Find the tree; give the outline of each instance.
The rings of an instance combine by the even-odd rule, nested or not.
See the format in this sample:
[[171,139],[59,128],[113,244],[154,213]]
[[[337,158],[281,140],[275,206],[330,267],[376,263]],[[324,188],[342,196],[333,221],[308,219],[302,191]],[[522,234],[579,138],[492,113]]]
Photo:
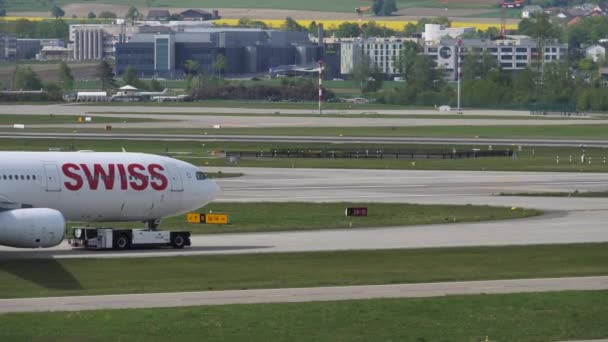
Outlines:
[[550,39],[556,39],[559,35],[559,31],[550,21],[550,17],[548,13],[542,12],[538,12],[531,15],[529,31],[529,35],[535,39],[537,43],[537,51],[536,55],[539,67],[541,71],[541,84],[544,84],[544,67],[545,61],[544,54],[545,46]]
[[225,56],[222,54],[218,54],[212,66],[212,69],[218,74],[218,78],[222,78],[222,73],[226,71],[227,66],[227,62]]
[[184,64],[184,67],[186,75],[186,79],[187,87],[185,87],[189,90],[192,89],[192,82],[193,78],[199,75],[200,71],[200,65],[198,61],[192,60],[186,60]]
[[65,90],[72,90],[74,87],[74,78],[72,74],[71,70],[65,61],[62,61],[59,66],[59,76],[62,87]]
[[63,17],[65,14],[64,10],[59,7],[60,6],[54,5],[51,10],[51,12],[52,16],[56,18]]
[[317,21],[311,21],[311,22],[308,27],[308,31],[313,37],[317,37],[318,35],[318,26],[316,22]]
[[410,36],[415,35],[413,34],[417,33],[417,27],[413,23],[409,23],[405,25],[403,31],[403,35],[407,37]]
[[290,17],[286,17],[285,21],[284,22],[281,27],[282,29],[292,31],[306,31],[306,28],[298,23],[297,21]]
[[89,12],[87,16],[88,19],[92,19],[96,18],[96,16],[94,12]]
[[131,6],[128,10],[125,16],[125,18],[131,21],[134,21],[138,19],[140,15],[140,13],[136,7],[135,6]]
[[150,84],[149,89],[152,91],[162,91],[163,89],[163,87],[159,81],[155,79],[152,79],[150,82]]
[[105,59],[97,66],[96,75],[100,80],[103,90],[113,89],[117,87],[116,83],[114,79],[114,73],[109,63]]
[[137,88],[144,88],[144,87],[141,81],[138,76],[137,71],[136,69],[131,66],[128,66],[125,70],[122,76],[123,81],[126,85],[130,85]]
[[98,18],[103,19],[112,19],[117,18],[117,17],[116,13],[109,11],[101,11],[103,12],[99,13]]
[[378,37],[380,36],[385,37],[389,36],[393,36],[397,33],[391,29],[386,27],[386,25],[382,26],[378,25],[375,21],[371,21],[361,25],[361,35],[365,37]]
[[410,76],[413,71],[413,67],[416,57],[420,51],[420,46],[414,42],[406,41],[403,45],[398,58],[397,62],[402,75],[406,81],[410,81]]
[[365,93],[380,90],[383,81],[381,72],[373,65],[370,57],[366,55],[362,55],[361,58],[356,61],[351,72],[352,78],[356,85],[358,86],[362,93]]
[[335,32],[336,37],[341,38],[346,38],[357,37],[361,34],[361,30],[358,24],[353,22],[344,22],[340,24]]
[[42,82],[36,73],[32,69],[31,67],[16,67],[13,77],[14,81],[13,85],[13,89],[24,90],[39,90],[43,88]]
[[381,11],[382,15],[386,16],[390,16],[393,13],[397,11],[397,7],[395,1],[396,0],[384,0],[382,6]]
[[374,0],[372,6],[372,10],[376,16],[377,16],[381,15],[383,6],[384,4],[384,0]]

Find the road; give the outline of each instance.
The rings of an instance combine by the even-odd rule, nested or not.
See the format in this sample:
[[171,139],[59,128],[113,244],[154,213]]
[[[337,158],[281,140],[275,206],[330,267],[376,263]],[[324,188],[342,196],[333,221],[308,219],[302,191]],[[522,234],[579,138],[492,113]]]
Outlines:
[[225,141],[234,142],[277,142],[300,143],[326,143],[343,144],[348,143],[367,144],[419,144],[442,145],[505,145],[569,147],[576,147],[583,145],[590,147],[608,147],[608,140],[562,139],[539,139],[515,138],[511,139],[495,138],[438,138],[416,137],[354,137],[294,136],[284,136],[278,135],[274,136],[260,135],[226,135],[202,134],[198,135],[188,134],[154,134],[150,133],[132,134],[108,133],[57,133],[35,132],[0,132],[0,139],[70,139],[93,140],[114,140],[147,141],[151,140],[162,141],[186,141],[209,142]]
[[224,234],[202,235],[193,237],[193,247],[177,251],[170,249],[117,252],[73,251],[65,244],[45,250],[22,250],[5,247],[0,248],[0,256],[4,258],[141,257],[187,255],[372,249],[517,245],[595,242],[608,242],[608,198],[560,198],[492,196],[500,192],[563,191],[608,190],[608,174],[578,173],[490,172],[462,171],[349,170],[236,168],[234,172],[243,172],[246,176],[218,180],[224,190],[218,201],[297,201],[336,202],[340,201],[417,203],[432,204],[468,204],[510,206],[541,209],[547,212],[544,216],[513,221],[501,221],[361,229],[347,229],[270,233]]
[[77,296],[13,299],[0,299],[0,313],[52,311],[72,311],[112,309],[173,307],[212,305],[270,303],[324,301],[388,298],[413,298],[455,295],[494,294],[536,292],[547,292],[573,290],[608,290],[608,276],[584,277],[504,280],[405,284],[335,287],[291,288],[275,289],[188,292],[89,296]]

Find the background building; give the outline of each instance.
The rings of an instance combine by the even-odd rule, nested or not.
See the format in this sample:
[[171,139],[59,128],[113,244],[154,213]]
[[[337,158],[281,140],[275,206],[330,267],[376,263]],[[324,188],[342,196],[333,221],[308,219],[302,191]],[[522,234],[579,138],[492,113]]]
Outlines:
[[361,61],[363,55],[367,55],[370,59],[371,63],[379,69],[383,73],[389,75],[394,75],[400,73],[397,62],[401,50],[404,42],[409,41],[418,42],[418,38],[398,38],[392,37],[390,38],[358,38],[351,40],[341,42],[341,74],[346,75],[351,73],[355,65]]
[[8,34],[0,33],[0,60],[14,60],[17,55],[17,40],[16,35],[12,34]]
[[[521,70],[532,64],[536,60],[538,55],[537,46],[537,41],[527,36],[508,36],[504,39],[493,40],[489,39],[462,39],[463,55],[475,53],[480,55],[486,53],[495,58],[503,70]],[[437,67],[445,70],[449,79],[456,79],[456,74],[457,56],[456,51],[457,39],[442,39],[439,44],[429,44],[424,46],[424,53],[430,56],[436,63]],[[567,44],[559,44],[556,39],[546,43],[544,57],[547,62],[564,59],[567,57]]]
[[252,74],[268,72],[270,68],[286,65],[302,65],[315,63],[317,58],[317,46],[312,44],[306,32],[236,28],[199,27],[185,32],[176,32],[159,34],[155,33],[143,33],[135,34],[129,41],[116,44],[116,74],[122,74],[128,66],[134,67],[142,77],[155,76],[171,78],[184,77],[186,60],[192,60],[198,62],[202,72],[209,74],[214,73],[213,66],[219,55],[223,55],[226,60],[224,74]]

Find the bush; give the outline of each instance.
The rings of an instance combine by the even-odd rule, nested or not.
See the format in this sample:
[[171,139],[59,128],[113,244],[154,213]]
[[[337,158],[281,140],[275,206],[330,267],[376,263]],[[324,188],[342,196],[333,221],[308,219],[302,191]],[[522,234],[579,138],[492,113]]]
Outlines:
[[[195,89],[192,93],[193,99],[229,99],[252,100],[267,100],[272,99],[279,100],[302,101],[310,101],[317,100],[318,96],[318,88],[310,82],[305,82],[300,84],[294,85],[275,86],[263,85],[243,86],[245,85],[207,85],[201,88]],[[334,97],[334,93],[328,90],[324,89],[324,99],[330,99]]]

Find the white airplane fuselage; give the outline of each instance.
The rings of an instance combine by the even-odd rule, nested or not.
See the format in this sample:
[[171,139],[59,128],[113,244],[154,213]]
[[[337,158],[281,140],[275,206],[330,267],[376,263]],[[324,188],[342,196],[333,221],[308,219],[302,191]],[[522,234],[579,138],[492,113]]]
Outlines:
[[219,187],[195,166],[179,160],[161,156],[138,153],[118,153],[84,152],[0,152],[0,209],[0,245],[3,233],[2,218],[13,209],[42,208],[53,209],[60,212],[66,221],[102,222],[125,221],[149,221],[185,213],[201,207],[213,200],[219,191]]

